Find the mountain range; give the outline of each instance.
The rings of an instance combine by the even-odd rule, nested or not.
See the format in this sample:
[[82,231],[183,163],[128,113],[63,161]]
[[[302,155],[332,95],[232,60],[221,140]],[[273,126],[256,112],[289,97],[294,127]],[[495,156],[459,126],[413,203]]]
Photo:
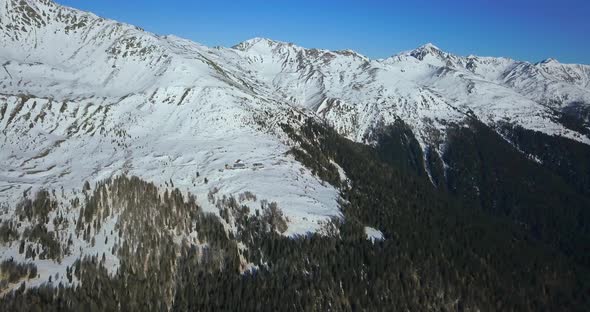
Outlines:
[[[505,58],[454,55],[429,44],[376,61],[350,50],[328,51],[262,38],[249,39],[232,47],[209,47],[174,36],[164,36],[44,0],[0,0],[0,251],[3,304],[10,309],[36,303],[60,309],[112,309],[100,303],[100,294],[114,296],[115,310],[180,310],[237,309],[207,294],[207,302],[190,302],[191,290],[221,275],[247,289],[272,278],[293,278],[303,285],[308,275],[328,285],[322,295],[297,288],[291,306],[266,301],[266,310],[372,310],[376,307],[406,310],[540,310],[581,310],[589,300],[590,227],[590,65],[562,64],[553,58],[534,64]],[[330,258],[340,254],[327,254],[311,262],[323,250],[312,243],[317,240],[339,251],[356,247],[352,282],[324,276]],[[401,270],[380,279],[364,275],[391,267],[374,259],[396,252]],[[368,295],[353,287],[369,287],[387,289]],[[130,289],[126,297],[103,289]],[[448,261],[448,267],[437,268],[428,273],[430,265]],[[150,291],[136,290],[149,280]],[[202,283],[186,277],[198,273]],[[97,287],[99,277],[111,285]],[[287,266],[281,259],[296,259]],[[151,277],[153,270],[166,276]],[[297,249],[307,258],[292,254]],[[460,248],[466,255],[454,256]]]

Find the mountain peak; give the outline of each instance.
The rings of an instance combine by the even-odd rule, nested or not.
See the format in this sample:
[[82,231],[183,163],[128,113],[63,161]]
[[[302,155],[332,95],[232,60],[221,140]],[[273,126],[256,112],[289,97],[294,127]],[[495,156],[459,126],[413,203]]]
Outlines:
[[553,58],[548,58],[539,63],[544,65],[548,64],[559,64],[559,61],[557,59]]
[[243,51],[246,51],[250,49],[255,46],[264,46],[271,47],[279,45],[292,45],[294,44],[260,37],[259,37],[256,37],[239,43],[232,47],[232,48]]
[[414,57],[420,60],[424,60],[424,59],[427,55],[431,55],[435,57],[439,57],[443,56],[444,52],[432,43],[427,43],[423,45],[414,50],[412,50],[409,54]]
[[432,43],[427,43],[423,45],[418,48],[419,49],[436,50],[441,51],[437,46]]

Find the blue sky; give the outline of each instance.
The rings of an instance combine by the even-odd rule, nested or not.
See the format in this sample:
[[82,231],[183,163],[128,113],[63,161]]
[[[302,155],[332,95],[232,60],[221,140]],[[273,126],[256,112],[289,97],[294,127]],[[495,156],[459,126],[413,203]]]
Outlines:
[[101,16],[133,24],[159,34],[173,34],[211,46],[230,46],[253,37],[265,37],[277,40],[292,42],[308,48],[321,48],[334,50],[351,49],[372,58],[381,58],[431,42],[444,50],[462,55],[503,56],[535,62],[550,57],[557,58],[560,62],[590,64],[590,0],[419,0],[391,1],[380,0],[226,0],[204,1],[176,0],[57,0],[58,3],[93,12]]

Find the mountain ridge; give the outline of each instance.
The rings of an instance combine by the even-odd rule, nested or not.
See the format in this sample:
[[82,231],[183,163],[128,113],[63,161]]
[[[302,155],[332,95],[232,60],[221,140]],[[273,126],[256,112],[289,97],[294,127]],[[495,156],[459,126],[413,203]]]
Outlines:
[[[159,36],[129,25],[101,18],[93,14],[59,6],[51,1],[25,2],[4,0],[0,5],[19,7],[35,5],[37,14],[45,24],[25,23],[29,19],[27,10],[2,11],[0,27],[14,30],[0,35],[4,44],[0,51],[5,77],[3,88],[6,99],[1,125],[6,136],[10,131],[26,134],[35,123],[28,122],[28,115],[49,117],[34,119],[53,136],[60,123],[66,123],[62,137],[80,136],[80,125],[90,129],[103,128],[102,134],[120,132],[121,121],[115,121],[109,130],[105,128],[105,121],[121,118],[111,112],[118,109],[130,120],[148,117],[147,112],[136,116],[132,107],[145,108],[148,102],[154,111],[163,109],[157,102],[176,104],[178,113],[195,118],[194,113],[179,113],[188,104],[196,109],[198,101],[211,102],[210,94],[233,98],[238,101],[208,115],[207,120],[223,119],[228,112],[236,112],[236,120],[248,120],[251,125],[263,115],[315,114],[347,137],[357,142],[374,143],[371,138],[376,129],[401,119],[410,125],[423,149],[432,148],[441,154],[448,122],[459,123],[471,115],[494,127],[500,122],[511,122],[523,127],[588,143],[588,137],[559,123],[554,115],[567,107],[569,111],[584,110],[590,102],[590,93],[585,86],[585,74],[590,71],[581,65],[573,69],[544,69],[548,64],[533,64],[501,58],[461,57],[443,51],[430,44],[381,60],[371,60],[355,52],[306,49],[293,44],[262,38],[255,38],[239,44],[234,48],[211,48],[174,36]],[[54,102],[75,102],[71,118],[58,111]],[[36,29],[21,40],[10,37],[12,33],[21,34],[20,27]],[[559,89],[562,94],[547,96],[553,89]],[[56,42],[63,42],[58,51],[52,50]],[[264,131],[278,132],[267,124]],[[34,104],[36,98],[43,101],[44,105]],[[44,108],[54,107],[52,112],[44,112]],[[87,109],[96,109],[92,117]],[[12,169],[22,167],[15,162]],[[44,154],[43,149],[32,154]],[[252,49],[259,45],[259,52]],[[49,141],[61,142],[61,138]],[[12,149],[16,146],[3,145]]]
[[[430,44],[374,61],[356,52],[307,49],[294,44],[256,37],[229,48],[212,48],[172,35],[162,36],[45,0],[0,0],[0,155],[0,202],[2,243],[0,257],[35,263],[40,270],[26,282],[29,288],[43,285],[53,277],[68,286],[76,286],[77,279],[66,278],[80,261],[101,262],[108,276],[141,272],[139,263],[121,261],[117,246],[124,246],[125,253],[141,252],[142,257],[158,260],[137,238],[143,228],[172,255],[184,255],[167,268],[174,272],[179,259],[199,262],[200,256],[214,258],[213,272],[223,271],[225,262],[240,274],[265,269],[265,260],[281,254],[269,246],[322,242],[346,251],[336,238],[357,243],[370,252],[393,251],[407,242],[396,238],[415,239],[410,228],[419,224],[400,224],[396,215],[401,210],[405,219],[434,226],[457,217],[468,227],[470,221],[446,195],[483,211],[473,212],[479,218],[490,217],[485,233],[492,235],[496,222],[509,224],[516,243],[530,242],[543,253],[535,239],[557,245],[586,230],[582,225],[552,240],[547,237],[570,224],[587,198],[578,194],[564,217],[550,220],[514,203],[539,203],[525,196],[539,190],[537,182],[549,179],[562,195],[586,187],[584,165],[572,162],[585,156],[590,145],[590,66],[561,64],[551,60],[534,64],[503,58],[453,55]],[[509,181],[511,170],[499,170],[516,163],[524,195],[497,186],[497,181]],[[435,247],[437,239],[425,226],[420,235]],[[484,250],[476,262],[486,266],[495,258]],[[397,277],[420,284],[417,274],[404,272]],[[461,231],[449,224],[443,231],[460,236]],[[528,241],[529,228],[543,234]],[[445,219],[445,206],[452,206],[455,214]],[[568,149],[565,158],[558,152],[560,146]],[[513,205],[516,211],[495,211]],[[430,220],[421,209],[438,217]],[[172,299],[168,292],[165,303],[170,306]],[[435,198],[438,206],[427,206]],[[137,199],[143,191],[150,196]],[[150,214],[141,213],[144,205]]]

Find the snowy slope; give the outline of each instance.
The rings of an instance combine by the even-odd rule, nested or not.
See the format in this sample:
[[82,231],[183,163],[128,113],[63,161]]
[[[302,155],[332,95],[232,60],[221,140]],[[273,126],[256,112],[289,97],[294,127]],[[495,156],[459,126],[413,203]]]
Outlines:
[[[373,130],[401,119],[411,126],[422,147],[433,146],[437,151],[445,142],[445,131],[450,123],[462,123],[467,116],[475,117],[494,128],[498,122],[511,122],[526,128],[566,137],[589,144],[590,138],[564,126],[555,119],[554,113],[573,106],[588,109],[590,102],[590,66],[568,65],[551,60],[535,64],[502,58],[451,55],[430,44],[380,60],[372,60],[353,51],[332,51],[304,48],[291,44],[257,37],[230,48],[211,48],[174,36],[158,36],[138,28],[58,5],[48,0],[0,0],[0,117],[0,206],[3,220],[13,218],[16,205],[25,192],[30,196],[40,189],[57,190],[57,199],[65,203],[76,197],[85,181],[93,183],[121,174],[136,175],[165,189],[173,185],[186,193],[196,194],[198,202],[208,211],[220,213],[206,198],[212,190],[219,197],[251,192],[261,200],[275,201],[288,219],[287,235],[319,231],[330,218],[340,215],[338,190],[320,180],[287,153],[293,145],[279,127],[282,122],[295,123],[307,116],[325,120],[342,134],[358,142],[371,143]],[[73,253],[60,264],[48,260],[38,261],[41,282],[56,272],[62,272],[80,256],[96,254],[110,250],[114,240],[104,231],[96,234],[98,242],[111,242],[92,246],[80,239],[75,239]],[[16,244],[0,247],[0,259],[11,257],[24,261]],[[73,219],[79,214],[66,203],[59,211]],[[108,230],[116,224],[117,215],[104,225]],[[110,254],[111,270],[116,268],[118,258]],[[61,239],[65,241],[72,228],[65,228]],[[370,229],[369,237],[377,238],[378,229]],[[254,214],[260,203],[249,202]]]
[[[36,259],[40,277],[28,282],[29,287],[47,282],[50,276],[59,275],[59,281],[65,283],[66,268],[82,257],[106,254],[107,266],[111,272],[116,271],[118,260],[112,248],[117,238],[111,230],[119,221],[116,215],[104,222],[104,230],[94,234],[92,244],[74,234],[79,208],[71,207],[70,201],[79,197],[83,182],[95,183],[120,174],[134,175],[167,189],[173,185],[186,193],[195,194],[204,211],[219,212],[206,198],[211,191],[218,198],[252,192],[259,202],[249,202],[252,213],[260,208],[260,201],[276,202],[288,221],[286,236],[320,230],[325,222],[339,215],[338,190],[320,180],[288,154],[290,147],[287,137],[278,130],[277,124],[304,114],[298,109],[277,100],[261,87],[254,89],[255,82],[239,71],[215,60],[216,56],[209,48],[172,36],[160,37],[131,26],[100,18],[94,15],[59,6],[49,1],[16,1],[0,0],[0,7],[0,78],[0,204],[2,221],[15,220],[17,203],[26,195],[31,198],[40,189],[54,190],[60,206],[50,217],[65,216],[70,222],[63,228],[48,227],[62,245],[73,239],[70,253],[60,260]],[[0,260],[30,261],[15,242],[0,247]],[[21,234],[30,224],[19,222],[18,230]],[[232,168],[238,160],[244,168]],[[188,237],[180,236],[178,242]]]
[[[1,99],[3,114],[0,123],[2,135],[0,198],[9,203],[15,201],[27,189],[49,188],[70,190],[81,187],[84,181],[98,181],[120,173],[135,175],[160,184],[173,180],[179,188],[205,198],[210,189],[217,188],[221,194],[234,195],[250,190],[260,198],[277,202],[292,222],[289,233],[299,233],[319,228],[318,222],[339,214],[337,203],[338,193],[333,187],[325,185],[286,154],[289,147],[275,131],[277,122],[287,119],[289,114],[299,114],[296,109],[257,93],[244,79],[209,58],[210,49],[172,36],[160,37],[131,26],[100,18],[94,15],[59,6],[49,1],[4,1],[0,1],[2,26],[0,58],[3,65]],[[247,165],[245,170],[225,170],[225,165],[233,165],[238,159]],[[253,163],[261,163],[265,168],[253,168]]]
[[[54,4],[50,1],[24,1],[2,0],[0,4],[0,61],[3,65],[1,87],[2,165],[0,195],[9,203],[25,189],[47,187],[73,189],[86,180],[95,181],[123,172],[148,178],[161,184],[173,178],[187,191],[201,195],[216,187],[231,195],[252,188],[260,197],[278,201],[288,214],[307,215],[312,208],[320,217],[337,215],[337,192],[314,178],[285,153],[289,147],[277,124],[304,113],[301,108],[328,121],[339,131],[353,140],[370,143],[371,131],[400,117],[411,126],[423,146],[444,144],[444,130],[450,122],[461,122],[469,114],[492,126],[501,121],[509,121],[524,127],[589,143],[590,139],[554,121],[553,112],[571,104],[589,106],[589,66],[560,64],[554,60],[533,64],[501,58],[451,55],[430,44],[380,60],[371,60],[353,51],[331,51],[301,48],[293,44],[258,38],[243,42],[232,48],[210,48],[173,36],[158,36],[134,27]],[[264,162],[264,170],[221,170],[240,159],[247,163]],[[196,178],[197,171],[211,182],[206,185]]]
[[567,137],[587,143],[590,139],[551,120],[555,111],[572,104],[588,106],[590,102],[590,90],[587,83],[589,66],[581,65],[562,65],[554,61],[534,64],[501,58],[479,57],[460,57],[445,52],[431,44],[381,60],[372,60],[350,51],[336,52],[298,47],[292,44],[257,38],[247,41],[236,46],[248,63],[250,70],[255,71],[258,77],[295,104],[305,107],[328,120],[342,133],[357,141],[366,141],[375,125],[391,123],[395,118],[401,118],[413,127],[423,144],[432,144],[431,135],[433,131],[443,132],[447,121],[459,121],[471,113],[490,125],[509,120],[526,128]]

